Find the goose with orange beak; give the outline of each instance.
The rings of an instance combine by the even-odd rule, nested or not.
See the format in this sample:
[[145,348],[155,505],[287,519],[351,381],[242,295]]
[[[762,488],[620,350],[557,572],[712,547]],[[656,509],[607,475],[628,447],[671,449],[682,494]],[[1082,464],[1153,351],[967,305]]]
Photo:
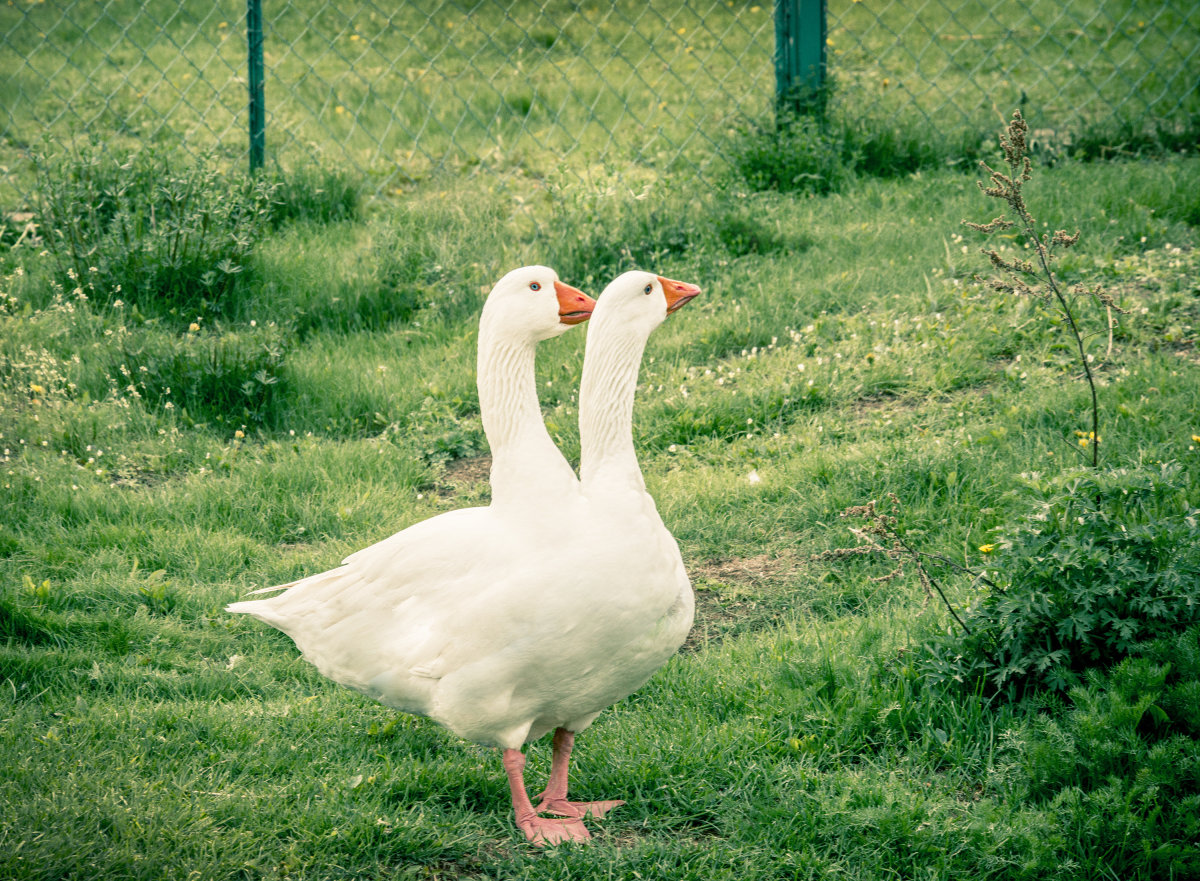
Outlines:
[[645,346],[654,329],[702,292],[696,285],[637,271],[618,276],[598,298],[590,322],[580,391],[581,503],[571,521],[573,531],[589,538],[574,554],[574,566],[561,574],[554,601],[562,631],[548,636],[537,648],[555,661],[553,678],[544,683],[544,702],[529,735],[554,728],[551,778],[536,807],[525,804],[521,773],[526,759],[516,746],[503,751],[518,823],[532,841],[545,834],[541,814],[548,813],[579,822],[560,827],[565,840],[585,840],[589,834],[580,821],[587,817],[598,818],[625,802],[619,799],[574,801],[568,798],[570,760],[577,733],[586,729],[604,709],[640,688],[682,646],[693,621],[694,597],[678,546],[657,512],[638,465],[632,431],[634,395]]
[[[491,505],[448,512],[415,524],[348,557],[341,566],[264,592],[283,591],[274,597],[232,603],[227,611],[248,614],[287,633],[324,676],[394,708],[431,718],[466,739],[503,748],[518,747],[550,730],[539,725],[549,701],[546,684],[563,675],[551,659],[530,652],[530,644],[560,636],[569,622],[554,612],[553,598],[565,572],[575,567],[574,543],[545,541],[578,514],[581,502],[578,478],[547,432],[538,401],[534,367],[536,345],[589,319],[596,302],[543,266],[528,266],[508,273],[491,290],[479,319],[478,386],[481,418],[493,457]],[[540,844],[587,837],[580,820],[537,817],[519,824],[525,835]],[[530,802],[522,784],[513,806],[520,819]]]

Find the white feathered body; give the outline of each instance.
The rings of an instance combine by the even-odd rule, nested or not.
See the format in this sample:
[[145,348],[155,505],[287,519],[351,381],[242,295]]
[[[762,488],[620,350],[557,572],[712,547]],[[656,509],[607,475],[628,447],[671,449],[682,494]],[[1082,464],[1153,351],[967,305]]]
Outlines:
[[[638,689],[680,646],[692,624],[692,593],[676,543],[662,524],[649,496],[629,494],[630,507],[612,509],[576,496],[573,511],[556,509],[540,519],[511,516],[495,508],[473,508],[449,512],[420,523],[350,556],[341,567],[295,582],[274,598],[232,604],[229,611],[247,613],[287,633],[324,676],[397,709],[430,717],[465,739],[513,749],[558,727],[580,732],[605,708]],[[571,541],[553,540],[568,523]]]

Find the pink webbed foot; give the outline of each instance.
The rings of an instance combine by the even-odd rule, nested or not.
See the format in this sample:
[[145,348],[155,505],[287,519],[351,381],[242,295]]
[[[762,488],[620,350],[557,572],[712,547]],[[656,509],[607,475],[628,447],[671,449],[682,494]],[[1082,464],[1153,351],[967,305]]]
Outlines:
[[579,802],[568,800],[564,798],[548,798],[543,792],[540,803],[534,809],[539,813],[546,813],[561,817],[581,819],[586,817],[603,818],[609,811],[626,803],[622,800],[614,800]]
[[553,845],[569,842],[582,842],[591,839],[590,834],[579,818],[552,819],[538,816],[530,801],[524,787],[523,774],[526,757],[517,749],[504,749],[503,754],[503,763],[508,777],[516,824],[530,842],[537,846]]
[[516,823],[529,841],[536,846],[556,845],[567,842],[586,842],[592,837],[580,819],[552,819],[533,815],[516,818]]
[[574,743],[574,733],[567,729],[559,727],[555,732],[553,740],[553,754],[550,778],[548,785],[538,798],[540,802],[536,809],[540,813],[547,813],[563,817],[581,819],[585,817],[602,818],[611,810],[626,803],[622,800],[588,801],[571,801],[567,797],[570,758]]

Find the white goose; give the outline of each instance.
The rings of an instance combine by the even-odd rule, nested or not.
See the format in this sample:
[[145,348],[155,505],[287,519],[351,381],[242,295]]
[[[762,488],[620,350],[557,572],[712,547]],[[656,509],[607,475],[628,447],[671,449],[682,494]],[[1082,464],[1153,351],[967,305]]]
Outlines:
[[[544,716],[556,721],[550,781],[536,810],[572,817],[601,816],[623,801],[572,802],[567,799],[569,763],[575,733],[587,727],[603,709],[636,690],[679,649],[691,627],[695,601],[677,544],[658,515],[654,501],[646,491],[632,441],[632,411],[640,363],[649,335],[664,319],[700,293],[699,287],[636,271],[620,275],[600,294],[589,327],[580,393],[581,471],[582,503],[573,523],[592,539],[576,557],[575,570],[563,574],[554,590],[563,629],[542,645],[558,662],[557,680],[553,682],[553,712]],[[512,779],[519,773],[525,759],[518,750],[507,750],[503,759]],[[567,828],[571,838],[588,837],[581,827]]]
[[[524,693],[554,660],[536,660],[537,621],[530,627],[525,607],[556,572],[570,565],[570,541],[579,534],[561,514],[579,504],[579,484],[574,473],[547,433],[537,399],[534,364],[536,344],[588,319],[595,301],[563,282],[547,267],[533,266],[512,271],[495,284],[480,318],[477,377],[482,421],[493,457],[491,506],[453,511],[425,520],[348,557],[338,568],[269,590],[285,591],[268,599],[232,603],[227,611],[249,614],[285,632],[324,676],[399,709],[431,717],[466,739],[507,747],[520,747],[533,727],[536,701]],[[538,819],[521,827],[532,840],[556,841],[575,836],[562,828],[579,822]],[[533,812],[522,785],[514,800],[517,813]]]

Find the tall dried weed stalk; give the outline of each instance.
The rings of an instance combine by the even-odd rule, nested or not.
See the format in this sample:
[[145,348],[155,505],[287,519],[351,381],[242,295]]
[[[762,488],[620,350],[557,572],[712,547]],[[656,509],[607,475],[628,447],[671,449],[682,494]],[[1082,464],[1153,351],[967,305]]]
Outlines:
[[1084,333],[1077,316],[1077,304],[1090,301],[1105,308],[1110,341],[1115,320],[1112,312],[1126,314],[1101,287],[1076,284],[1066,291],[1055,274],[1053,267],[1059,251],[1071,248],[1079,241],[1080,233],[1070,234],[1063,230],[1038,234],[1036,221],[1025,203],[1023,185],[1032,179],[1032,166],[1027,153],[1027,125],[1019,110],[1015,112],[1000,140],[1008,173],[994,169],[985,162],[979,163],[989,176],[989,184],[979,180],[978,185],[986,196],[999,200],[1008,206],[1007,211],[985,224],[962,221],[969,228],[987,234],[1017,229],[1036,259],[1032,261],[1003,255],[993,248],[981,249],[998,273],[987,282],[990,288],[1001,293],[1035,298],[1057,310],[1074,339],[1080,362],[1091,396],[1091,433],[1080,439],[1077,451],[1090,450],[1091,466],[1098,467],[1101,435],[1099,402],[1093,356],[1087,352]]

